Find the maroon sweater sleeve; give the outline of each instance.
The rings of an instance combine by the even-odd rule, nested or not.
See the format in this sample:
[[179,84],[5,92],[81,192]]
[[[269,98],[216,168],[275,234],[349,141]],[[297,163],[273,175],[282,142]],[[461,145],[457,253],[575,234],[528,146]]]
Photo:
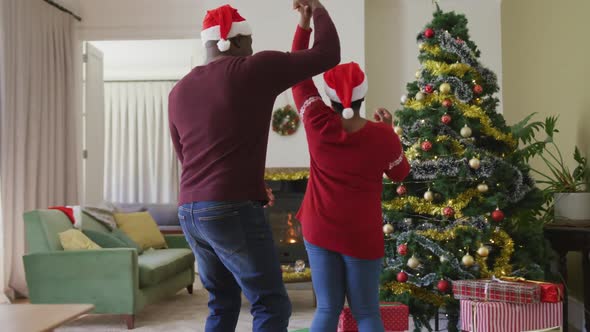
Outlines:
[[313,18],[315,26],[314,44],[312,48],[292,53],[288,53],[272,51],[264,51],[247,58],[244,64],[246,73],[250,77],[254,78],[261,88],[266,89],[270,89],[277,94],[286,90],[301,81],[310,78],[323,72],[337,65],[340,61],[340,41],[334,24],[327,11],[321,7],[313,11]]

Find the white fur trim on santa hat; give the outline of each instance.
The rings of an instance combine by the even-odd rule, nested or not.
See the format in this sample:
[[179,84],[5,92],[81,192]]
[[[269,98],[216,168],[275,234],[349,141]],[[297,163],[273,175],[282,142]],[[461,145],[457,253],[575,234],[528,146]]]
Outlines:
[[[245,20],[241,22],[235,22],[233,23],[228,35],[228,39],[241,35],[247,36],[252,35],[252,30],[250,26]],[[201,38],[204,45],[209,41],[217,41],[221,40],[220,26],[218,25],[204,30],[201,33]]]
[[[366,74],[364,80],[359,86],[358,86],[353,89],[351,102],[354,102],[363,99],[366,95],[368,91],[368,80]],[[331,88],[326,84],[324,84],[326,93],[330,100],[335,101],[333,102],[341,103],[341,102],[335,90]]]

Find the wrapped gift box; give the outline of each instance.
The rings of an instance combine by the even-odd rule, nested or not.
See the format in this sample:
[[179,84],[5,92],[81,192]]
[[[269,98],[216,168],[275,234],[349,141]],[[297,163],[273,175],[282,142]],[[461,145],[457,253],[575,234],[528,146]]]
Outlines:
[[546,302],[553,303],[562,301],[564,296],[564,288],[563,284],[555,284],[547,282],[532,281],[521,278],[504,277],[499,279],[503,281],[524,282],[536,284],[540,287],[540,302]]
[[524,282],[516,282],[497,280],[461,280],[453,282],[453,294],[456,299],[463,300],[489,301],[522,304],[536,303],[540,302],[541,289],[539,284]]
[[[407,331],[409,328],[409,309],[406,305],[399,303],[380,303],[380,310],[385,329],[385,332],[396,332]],[[340,315],[338,327],[338,332],[358,332],[358,327],[349,307],[345,307]]]
[[562,326],[563,312],[563,306],[562,302],[550,303],[544,303],[520,304],[496,302],[483,302],[467,300],[460,300],[461,330],[472,332],[518,332],[552,328]]

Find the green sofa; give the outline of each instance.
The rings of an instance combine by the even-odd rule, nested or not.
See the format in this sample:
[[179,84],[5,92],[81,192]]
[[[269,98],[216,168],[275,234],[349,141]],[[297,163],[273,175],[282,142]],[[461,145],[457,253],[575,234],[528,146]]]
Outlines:
[[[63,304],[84,303],[95,305],[94,313],[105,314],[119,314],[123,316],[129,329],[134,329],[135,314],[147,305],[175,294],[185,287],[191,294],[195,275],[194,268],[195,259],[182,235],[171,235],[165,236],[170,249],[148,250],[138,256],[137,249],[125,248],[105,248],[97,250],[63,251],[58,234],[72,228],[71,222],[62,212],[53,210],[35,210],[24,215],[28,253],[23,257],[31,304]],[[107,228],[88,215],[83,215],[82,230],[109,232]]]

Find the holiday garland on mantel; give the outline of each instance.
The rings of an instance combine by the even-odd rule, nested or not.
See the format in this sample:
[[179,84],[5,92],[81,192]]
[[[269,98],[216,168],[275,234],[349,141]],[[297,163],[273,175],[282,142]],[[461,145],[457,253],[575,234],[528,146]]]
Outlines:
[[400,301],[409,305],[417,331],[432,329],[430,322],[441,309],[447,313],[449,331],[457,331],[458,303],[451,295],[451,284],[453,280],[515,275],[538,279],[543,277],[543,268],[547,261],[542,225],[536,217],[543,204],[542,194],[529,174],[529,168],[518,149],[518,143],[527,141],[508,126],[496,110],[499,100],[493,95],[499,91],[496,75],[479,63],[480,52],[469,36],[466,16],[451,12],[443,13],[438,6],[433,19],[418,35],[420,68],[416,75],[416,80],[407,85],[407,94],[401,97],[402,109],[395,114],[397,119],[395,131],[401,138],[406,155],[411,165],[411,173],[404,183],[393,183],[384,179],[383,205],[386,253],[381,295],[384,301]]

